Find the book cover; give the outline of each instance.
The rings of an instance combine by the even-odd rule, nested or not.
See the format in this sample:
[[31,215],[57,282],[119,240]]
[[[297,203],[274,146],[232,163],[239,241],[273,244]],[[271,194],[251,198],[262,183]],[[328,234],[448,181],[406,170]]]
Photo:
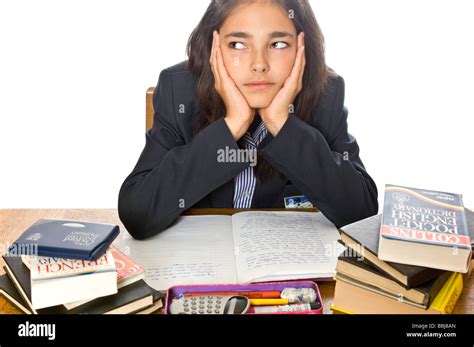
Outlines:
[[459,273],[452,273],[452,274],[431,303],[430,308],[434,309],[442,314],[450,314],[452,313],[461,294],[463,290],[464,286],[464,277]]
[[434,269],[427,267],[409,265],[380,260],[378,256],[380,227],[382,219],[382,215],[376,215],[354,223],[345,226],[339,229],[341,233],[341,239],[344,245],[350,248],[354,253],[363,255],[365,259],[380,270],[388,275],[403,285],[408,289],[419,286],[437,277],[443,273],[443,270]]
[[[108,251],[112,254],[114,260],[117,273],[117,288],[119,289],[125,286],[133,283],[145,277],[144,269],[123,253],[115,247],[111,246]],[[92,300],[82,300],[76,302],[64,304],[65,307],[69,310],[73,309],[82,305]]]
[[95,299],[73,310],[68,310],[62,305],[35,310],[31,303],[30,271],[23,263],[20,257],[2,256],[6,264],[5,268],[10,279],[29,307],[31,312],[35,314],[93,314],[116,313],[132,313],[146,308],[152,306],[154,301],[156,301],[161,294],[150,287],[142,280],[136,282],[118,290],[117,294],[110,295]]
[[407,289],[385,273],[381,271],[364,258],[341,255],[338,260],[338,264],[336,269],[338,273],[353,279],[362,283],[376,287],[393,295],[401,299],[413,302],[427,308],[431,301],[438,293],[451,274],[450,272],[444,271],[437,277],[421,285]]
[[344,281],[337,281],[333,303],[331,309],[342,313],[355,314],[451,314],[463,289],[463,278],[462,274],[453,272],[440,290],[427,309],[419,308],[402,301],[394,299],[386,295],[372,291]]
[[114,246],[110,246],[110,251],[114,259],[117,272],[117,285],[119,289],[127,285],[135,282],[145,277],[144,269],[130,258]]
[[[24,270],[28,271],[28,301],[35,310],[43,308],[82,300],[86,300],[116,293],[117,289],[116,274],[114,262],[110,252],[95,261],[89,261],[41,257],[32,257],[24,258],[26,263],[30,262],[28,268],[21,257],[16,256],[4,257],[8,267],[10,263],[15,266],[17,271],[22,274]],[[22,267],[16,265],[21,261]]]
[[408,305],[422,309],[427,309],[428,305],[422,305],[411,300],[404,296],[399,296],[392,293],[371,285],[354,279],[351,277],[343,275],[338,273],[336,276],[336,282],[343,282],[370,292],[378,294],[391,299],[395,301],[401,302]]
[[9,302],[24,313],[31,314],[31,312],[28,308],[28,304],[24,301],[22,297],[13,284],[7,275],[0,275],[0,296],[2,296]]
[[30,265],[31,299],[31,303],[35,309],[40,309],[69,303],[84,300],[88,300],[117,293],[117,274],[113,257],[110,251],[96,260],[88,261],[84,260],[56,258],[48,257],[32,257]]
[[153,294],[153,305],[149,307],[138,311],[134,313],[137,314],[145,315],[154,313],[164,307],[164,295],[160,292],[159,291],[152,288]]
[[[473,211],[469,209],[465,208],[465,212],[468,230],[469,232],[471,243],[471,249],[474,248],[474,211]],[[474,251],[472,256],[473,258],[474,256]]]
[[471,257],[471,242],[461,195],[443,192],[390,185],[386,185],[382,222],[380,230],[379,251],[379,257],[383,260],[458,272],[466,273]]
[[15,256],[10,256],[2,255],[5,262],[5,269],[8,276],[11,281],[21,296],[28,306],[29,311],[37,315],[37,311],[33,307],[31,300],[31,290],[30,275],[30,271],[23,263],[21,257]]
[[31,272],[31,281],[39,281],[52,280],[82,275],[88,275],[106,272],[116,272],[115,262],[111,251],[109,251],[96,260],[90,260],[69,259],[49,257],[21,256],[22,260]]
[[104,254],[111,243],[118,235],[120,231],[118,225],[105,224],[66,220],[51,220],[41,219],[28,228],[9,248],[8,252],[12,255],[26,255],[41,256],[70,259],[91,260],[95,260]]
[[135,313],[153,305],[157,295],[161,295],[160,293],[155,291],[142,280],[139,281],[119,289],[117,294],[102,297],[91,301],[72,310],[68,310],[62,305],[38,310],[38,314],[124,314]]

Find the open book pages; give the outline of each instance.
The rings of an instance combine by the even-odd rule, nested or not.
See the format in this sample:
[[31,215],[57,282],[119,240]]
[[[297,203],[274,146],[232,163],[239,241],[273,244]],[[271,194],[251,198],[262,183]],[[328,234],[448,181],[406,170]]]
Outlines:
[[338,256],[345,249],[338,243],[339,233],[337,229],[321,212],[267,212],[253,211],[236,213],[232,216],[215,215],[183,216],[172,226],[156,236],[145,241],[134,240],[130,235],[125,234],[119,245],[123,252],[143,267],[146,273],[145,279],[149,285],[163,292],[173,285],[227,283],[245,283],[303,279],[330,278],[334,276]]

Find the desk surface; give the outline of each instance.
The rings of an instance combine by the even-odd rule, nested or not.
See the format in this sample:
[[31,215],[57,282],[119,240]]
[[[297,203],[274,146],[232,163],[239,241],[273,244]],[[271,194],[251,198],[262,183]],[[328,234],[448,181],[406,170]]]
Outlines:
[[[125,229],[120,220],[116,209],[9,209],[7,210],[0,210],[0,252],[3,252],[8,245],[17,239],[23,231],[39,219],[61,219],[84,220],[94,222],[109,223],[119,225],[122,233]],[[474,276],[471,276],[466,284],[465,288],[455,308],[454,313],[474,313]],[[330,309],[333,299],[335,282],[317,282],[323,299],[324,313],[332,313]],[[190,210],[187,214],[231,214],[239,210],[230,209],[201,209],[197,210]],[[0,313],[20,313],[17,309],[12,306],[2,298],[0,298]],[[0,258],[0,274],[4,274],[3,268],[4,264],[3,259]]]

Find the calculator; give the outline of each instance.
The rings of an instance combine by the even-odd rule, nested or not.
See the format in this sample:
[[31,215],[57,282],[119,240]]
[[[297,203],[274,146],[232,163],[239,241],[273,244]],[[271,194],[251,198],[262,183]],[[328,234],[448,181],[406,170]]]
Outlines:
[[170,313],[173,314],[243,314],[247,312],[250,306],[250,301],[246,296],[234,295],[227,296],[223,295],[206,295],[204,296],[196,296],[182,297],[173,301],[170,306]]

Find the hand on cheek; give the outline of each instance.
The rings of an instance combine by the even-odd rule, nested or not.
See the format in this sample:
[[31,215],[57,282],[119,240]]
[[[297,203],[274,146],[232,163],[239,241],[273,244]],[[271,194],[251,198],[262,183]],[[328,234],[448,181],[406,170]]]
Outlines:
[[254,118],[255,110],[251,108],[245,98],[237,87],[234,81],[229,75],[224,63],[222,52],[220,46],[220,40],[219,33],[214,32],[213,40],[210,58],[211,69],[213,73],[215,81],[215,89],[221,97],[226,107],[226,112],[225,121],[229,128],[233,136],[236,141],[242,137],[247,131]]
[[283,86],[275,96],[269,106],[263,109],[259,109],[259,113],[268,131],[269,131],[275,138],[287,120],[289,115],[289,108],[302,89],[302,84],[305,66],[306,62],[304,46],[304,33],[300,33],[298,36],[298,48],[295,63],[289,76],[284,83]]

